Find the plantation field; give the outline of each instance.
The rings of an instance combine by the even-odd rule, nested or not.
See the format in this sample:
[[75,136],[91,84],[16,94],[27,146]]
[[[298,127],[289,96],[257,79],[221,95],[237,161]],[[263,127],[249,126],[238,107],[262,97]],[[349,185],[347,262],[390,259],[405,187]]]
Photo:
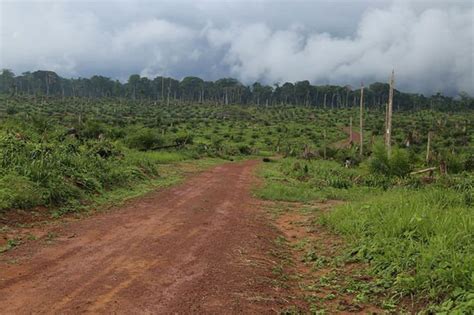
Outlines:
[[[44,99],[18,97],[1,99],[0,108],[1,125],[0,130],[1,140],[2,186],[12,188],[1,192],[0,209],[61,204],[119,185],[125,185],[159,175],[158,164],[197,158],[204,156],[227,158],[237,156],[281,154],[279,155],[300,157],[306,147],[313,156],[321,156],[341,162],[349,156],[357,164],[361,159],[357,152],[357,147],[343,148],[332,146],[337,141],[348,138],[342,128],[348,128],[350,117],[357,117],[356,109],[324,110],[298,106],[275,107],[191,105],[176,104],[165,106],[151,102],[136,102],[128,100]],[[433,111],[396,112],[394,119],[394,144],[404,148],[408,140],[410,147],[406,152],[409,156],[411,169],[425,166],[425,150],[428,132],[433,131],[428,165],[446,161],[450,173],[456,173],[474,168],[472,141],[471,112],[453,114]],[[384,112],[370,110],[365,116],[364,144],[368,156],[374,143],[380,141],[383,130]],[[15,187],[23,187],[21,196],[15,195]]]
[[[225,105],[173,102],[169,105],[158,102],[117,98],[96,99],[19,96],[0,96],[0,232],[8,236],[0,248],[7,256],[29,237],[12,235],[12,229],[25,226],[25,222],[11,220],[27,213],[41,213],[40,219],[54,219],[119,204],[126,199],[181,182],[190,174],[234,161],[263,159],[269,163],[244,164],[226,169],[212,168],[197,182],[216,181],[212,189],[219,190],[224,183],[214,176],[228,176],[231,181],[244,177],[243,183],[232,188],[238,196],[227,190],[219,191],[228,203],[235,205],[239,197],[246,199],[245,209],[252,209],[253,202],[269,209],[282,235],[267,232],[262,238],[271,239],[275,265],[265,266],[273,269],[272,285],[283,288],[282,293],[297,297],[293,300],[282,297],[276,308],[291,313],[315,311],[342,311],[343,306],[383,312],[432,312],[462,314],[474,311],[474,128],[474,112],[467,110],[454,112],[433,110],[395,111],[393,117],[392,154],[388,156],[382,143],[385,115],[384,110],[372,108],[364,113],[364,155],[359,155],[358,112],[356,108],[325,109],[298,105]],[[200,201],[190,198],[184,206],[168,191],[164,193],[169,203],[164,209],[180,209],[182,217],[165,217],[163,223],[173,226],[179,222],[192,225],[193,219],[184,219],[186,212],[208,207],[219,213],[218,196],[199,188]],[[323,231],[338,241],[333,254],[320,247],[323,240],[307,231]],[[306,230],[292,238],[287,237],[287,224],[302,221]],[[250,175],[254,168],[263,182],[253,189],[258,201],[250,200],[248,189],[257,182]],[[152,216],[152,205],[162,201],[157,197],[136,221],[136,225],[147,224],[139,218]],[[349,272],[351,266],[364,274],[363,282]],[[410,174],[434,166],[434,173]],[[156,237],[145,233],[134,235],[139,240]],[[199,253],[191,244],[186,243],[181,249]],[[237,213],[253,217],[253,213],[232,208]],[[187,196],[186,185],[175,194]],[[247,229],[247,225],[238,220],[236,227]],[[195,219],[205,225],[207,221],[197,214]],[[209,237],[211,232],[202,229],[202,238]],[[440,165],[445,165],[447,175],[438,171]],[[258,244],[269,253],[269,244]],[[343,167],[346,160],[351,160],[350,168]],[[348,136],[351,118],[353,135]],[[427,153],[428,133],[431,147]],[[206,207],[207,199],[216,201]],[[247,233],[258,232],[256,226]],[[171,236],[180,242],[179,234]],[[121,235],[108,235],[115,240]],[[298,285],[302,290],[289,290]],[[345,278],[335,276],[341,271]],[[267,225],[258,223],[259,230]],[[146,255],[144,249],[136,255]]]

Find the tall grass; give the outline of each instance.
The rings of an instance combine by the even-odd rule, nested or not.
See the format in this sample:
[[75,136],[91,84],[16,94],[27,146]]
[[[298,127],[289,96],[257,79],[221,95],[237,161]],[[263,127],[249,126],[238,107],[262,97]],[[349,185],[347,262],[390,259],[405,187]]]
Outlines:
[[362,186],[354,185],[354,181],[361,175],[360,170],[344,168],[339,162],[322,160],[314,161],[306,161],[293,158],[287,158],[274,163],[266,164],[260,171],[261,176],[265,178],[265,185],[257,191],[257,195],[264,199],[299,202],[307,202],[313,200],[324,200],[328,199],[349,200],[359,199],[369,192],[376,193],[380,189],[376,187]]
[[381,283],[399,298],[412,296],[431,305],[427,309],[437,312],[447,311],[462,314],[474,311],[474,177],[468,173],[441,178],[437,183],[427,186],[416,179],[408,177],[405,171],[399,173],[400,177],[371,173],[371,168],[346,169],[338,163],[331,161],[305,161],[291,158],[264,165],[261,174],[265,179],[265,184],[257,193],[261,198],[277,200],[307,202],[324,199],[341,199],[349,202],[322,216],[321,222],[336,232],[346,236],[348,240],[348,258],[367,261]]
[[136,161],[141,161],[146,160],[152,163],[163,164],[178,162],[190,159],[191,158],[196,158],[199,156],[192,152],[182,151],[152,151],[138,152],[133,150],[129,150],[127,154],[127,159],[131,161],[135,160]]
[[415,294],[437,304],[444,302],[438,310],[445,308],[461,312],[474,311],[474,208],[466,203],[462,194],[454,190],[435,187],[429,187],[420,190],[404,189],[395,189],[359,202],[355,202],[339,207],[323,218],[323,223],[329,226],[336,231],[345,235],[352,241],[354,255],[370,263],[376,274],[388,281],[394,290],[403,296]]
[[127,148],[118,141],[99,139],[78,138],[67,134],[64,128],[56,124],[47,125],[43,128],[39,128],[33,124],[28,125],[19,123],[0,131],[0,210],[12,208],[29,208],[42,205],[62,205],[95,195],[106,190],[125,187],[159,176],[159,164],[176,162],[191,158],[193,154],[185,152],[144,152]]

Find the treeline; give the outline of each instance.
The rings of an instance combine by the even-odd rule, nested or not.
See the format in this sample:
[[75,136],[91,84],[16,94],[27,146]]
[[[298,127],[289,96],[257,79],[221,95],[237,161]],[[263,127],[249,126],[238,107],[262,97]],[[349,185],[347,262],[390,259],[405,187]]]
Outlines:
[[[257,82],[249,86],[245,85],[233,78],[225,78],[214,81],[206,81],[197,77],[186,77],[180,81],[172,78],[159,76],[153,79],[142,77],[136,74],[130,76],[126,84],[103,76],[95,75],[90,78],[73,78],[69,79],[61,77],[52,71],[39,70],[34,72],[26,72],[21,75],[15,75],[11,70],[2,70],[0,77],[0,92],[12,95],[28,95],[41,96],[101,98],[105,97],[124,98],[135,100],[148,100],[167,104],[179,102],[192,103],[241,104],[263,105],[267,106],[278,105],[299,105],[326,108],[344,108],[359,106],[360,87],[330,85],[318,86],[312,85],[307,80],[294,83],[287,82],[283,84],[263,85]],[[406,93],[395,90],[394,95],[395,110],[424,109],[428,108],[443,110],[468,109],[474,108],[474,100],[464,92],[457,98],[448,97],[439,93],[435,95],[427,97],[421,94],[411,93]],[[389,92],[389,83],[375,82],[366,87],[364,93],[365,106],[369,108],[378,108],[383,106],[387,103]]]

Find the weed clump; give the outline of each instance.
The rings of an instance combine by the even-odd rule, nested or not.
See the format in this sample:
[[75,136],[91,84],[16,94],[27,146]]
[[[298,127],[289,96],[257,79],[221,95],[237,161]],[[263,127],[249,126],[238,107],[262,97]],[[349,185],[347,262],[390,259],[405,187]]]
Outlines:
[[403,178],[407,176],[412,169],[408,152],[402,149],[394,148],[390,157],[388,155],[386,150],[384,146],[380,144],[374,146],[372,155],[368,162],[368,166],[371,173],[375,175],[394,176]]

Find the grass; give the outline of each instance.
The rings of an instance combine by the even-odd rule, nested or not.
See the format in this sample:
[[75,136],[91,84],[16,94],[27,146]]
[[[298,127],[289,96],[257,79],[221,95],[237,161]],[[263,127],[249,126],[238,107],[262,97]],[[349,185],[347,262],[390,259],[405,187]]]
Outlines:
[[[160,176],[138,182],[126,187],[117,187],[113,189],[104,191],[100,194],[91,195],[85,199],[71,202],[63,206],[50,209],[52,219],[56,219],[71,213],[79,217],[92,214],[98,211],[105,211],[113,207],[119,206],[128,200],[141,196],[149,192],[160,188],[164,188],[179,184],[185,179],[187,174],[193,173],[204,170],[210,167],[227,162],[226,160],[215,158],[204,158],[197,160],[187,160],[180,162],[171,163],[160,166]],[[8,251],[22,244],[24,240],[33,241],[37,239],[35,235],[29,234],[24,238],[16,236],[7,240],[6,244],[0,247],[0,254]],[[6,233],[11,232],[12,228],[4,224],[0,229],[0,235],[3,231]],[[49,233],[45,242],[50,243],[55,238]],[[18,210],[26,213],[29,210]],[[31,223],[26,226],[35,225],[35,223]]]
[[214,158],[201,158],[203,159],[171,163],[171,161],[167,164],[160,167],[160,176],[134,185],[132,187],[120,188],[95,196],[91,199],[92,205],[87,206],[89,209],[93,207],[103,207],[109,205],[117,206],[121,204],[125,201],[145,194],[158,188],[164,188],[179,184],[185,179],[185,174],[203,170],[218,164],[225,162],[225,160]]
[[96,194],[81,200],[74,202],[70,202],[64,206],[50,209],[52,218],[57,218],[67,213],[75,212],[80,213],[92,212],[109,208],[109,207],[121,205],[126,201],[143,195],[159,188],[164,188],[179,184],[185,179],[187,173],[191,173],[203,170],[213,166],[227,161],[217,158],[204,158],[197,160],[185,160],[181,162],[170,163],[160,166],[160,176],[141,181],[125,187],[117,187],[113,189],[105,191],[100,194]]
[[179,162],[191,159],[197,157],[191,153],[193,152],[179,151],[149,151],[141,152],[133,151],[129,153],[128,158],[132,160],[137,160],[146,159],[152,163],[161,164],[166,164]]
[[262,199],[282,201],[301,202],[332,200],[357,200],[369,193],[374,194],[380,193],[381,189],[377,187],[361,186],[357,186],[353,184],[353,180],[362,174],[358,170],[344,168],[340,163],[333,161],[305,161],[294,158],[288,158],[279,161],[278,163],[266,163],[259,171],[259,175],[265,179],[265,183],[263,187],[256,191],[256,195]]
[[93,199],[106,199],[115,194],[126,196],[138,192],[151,183],[164,181],[166,165],[197,159],[208,155],[199,154],[194,150],[142,151],[126,146],[123,141],[99,137],[107,127],[95,128],[72,136],[65,127],[54,121],[39,121],[33,120],[29,123],[13,119],[6,121],[0,128],[0,211],[6,211],[10,209],[29,209],[39,206],[43,206],[59,209],[56,213],[75,211],[80,205]]
[[441,178],[436,184],[422,185],[414,178],[395,178],[373,177],[365,168],[347,169],[332,161],[306,161],[290,158],[273,163],[264,163],[259,173],[265,180],[265,184],[255,194],[265,199],[309,203],[329,199],[346,200],[345,204],[336,207],[330,212],[325,213],[316,224],[322,224],[346,238],[348,248],[344,256],[346,261],[362,261],[368,263],[374,278],[373,288],[384,291],[392,297],[387,299],[387,307],[393,308],[395,304],[411,299],[427,311],[461,314],[474,312],[474,216],[472,175],[466,174]]
[[356,258],[369,262],[375,274],[388,281],[392,290],[400,296],[415,296],[419,299],[424,299],[433,304],[432,309],[436,311],[451,304],[453,311],[473,311],[474,285],[474,215],[472,207],[466,206],[462,195],[457,192],[436,187],[430,187],[419,190],[405,189],[395,189],[373,197],[369,197],[364,201],[355,202],[338,207],[323,218],[323,222],[339,233],[345,235],[351,243],[351,254]]
[[0,247],[0,254],[5,252],[21,244],[21,241],[16,238],[12,238],[14,239],[9,239],[6,244],[7,245],[1,246]]

